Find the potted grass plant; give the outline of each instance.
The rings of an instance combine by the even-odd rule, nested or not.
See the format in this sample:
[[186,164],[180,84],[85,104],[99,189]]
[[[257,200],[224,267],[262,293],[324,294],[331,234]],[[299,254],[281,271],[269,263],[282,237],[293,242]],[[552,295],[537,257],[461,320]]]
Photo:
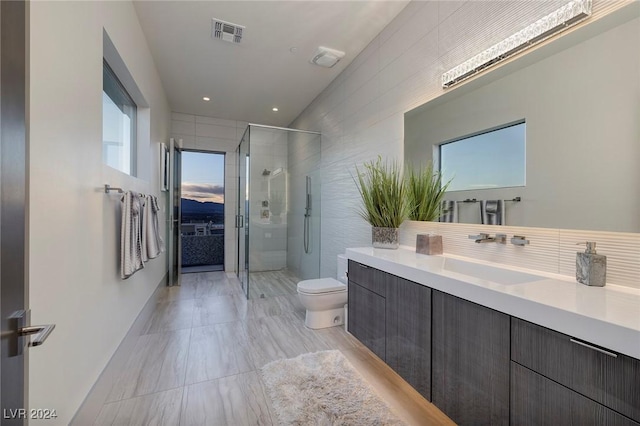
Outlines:
[[[445,184],[442,183],[442,175],[433,169],[433,163],[430,162],[426,167],[416,169],[410,166],[407,168],[406,177],[408,204],[408,216],[410,220],[419,221],[437,221],[443,213],[442,204],[445,193],[451,182],[451,179]],[[442,236],[433,234],[418,234],[416,237],[416,252],[421,254],[434,255],[443,253]]]
[[443,185],[442,181],[442,177],[439,171],[435,171],[431,162],[426,167],[418,169],[411,167],[407,167],[407,192],[409,208],[408,216],[410,220],[419,221],[437,221],[439,217],[443,214],[442,208],[442,204],[445,193],[451,182],[451,179]]
[[362,200],[362,204],[359,212],[360,216],[372,226],[372,243],[374,247],[379,248],[395,249],[399,248],[398,229],[402,223],[408,216],[407,187],[401,168],[396,161],[385,161],[379,156],[377,160],[364,163],[362,171],[356,167],[356,175],[354,179]]

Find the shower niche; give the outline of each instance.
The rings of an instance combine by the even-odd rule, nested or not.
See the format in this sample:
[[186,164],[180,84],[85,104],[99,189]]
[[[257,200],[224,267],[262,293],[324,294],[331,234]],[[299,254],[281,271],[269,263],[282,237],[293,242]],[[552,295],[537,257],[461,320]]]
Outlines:
[[238,210],[236,220],[238,244],[236,271],[248,298],[270,297],[296,294],[296,285],[299,280],[319,277],[320,263],[320,181],[319,177],[320,161],[320,134],[311,132],[249,124],[238,148]]

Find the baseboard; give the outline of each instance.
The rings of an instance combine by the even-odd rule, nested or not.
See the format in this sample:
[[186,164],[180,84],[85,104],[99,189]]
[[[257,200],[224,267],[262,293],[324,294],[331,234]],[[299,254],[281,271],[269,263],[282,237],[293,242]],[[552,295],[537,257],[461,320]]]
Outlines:
[[85,399],[72,419],[70,425],[84,426],[94,424],[111,389],[117,373],[123,368],[131,352],[135,345],[136,339],[140,335],[143,328],[155,310],[160,294],[160,290],[166,286],[168,281],[168,274],[161,279],[156,288],[140,312],[127,333],[91,389]]

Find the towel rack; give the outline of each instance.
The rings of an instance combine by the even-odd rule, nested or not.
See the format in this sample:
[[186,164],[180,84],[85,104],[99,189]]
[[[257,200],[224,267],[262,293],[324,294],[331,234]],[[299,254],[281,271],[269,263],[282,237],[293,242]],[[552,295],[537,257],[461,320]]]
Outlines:
[[[116,187],[112,187],[108,184],[105,184],[104,186],[104,190],[106,194],[108,194],[112,192],[116,192],[120,194],[122,194],[126,192],[121,188]],[[145,198],[148,196],[142,193],[138,193],[139,196],[143,198]]]
[[[469,199],[454,201],[457,203],[475,203],[481,201],[474,198],[473,199]],[[505,199],[502,201],[507,202],[521,202],[522,200],[520,196],[518,196],[512,199]]]
[[104,190],[106,194],[108,194],[112,191],[116,191],[118,193],[124,193],[125,191],[121,188],[112,187],[108,184],[105,184],[104,186]]

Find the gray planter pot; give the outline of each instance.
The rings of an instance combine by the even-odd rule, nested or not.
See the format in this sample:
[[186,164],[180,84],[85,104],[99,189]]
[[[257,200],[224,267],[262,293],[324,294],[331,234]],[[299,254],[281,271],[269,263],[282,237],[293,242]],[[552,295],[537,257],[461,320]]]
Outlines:
[[394,228],[372,227],[372,244],[374,248],[394,249],[398,249],[399,245],[398,234],[398,228]]

